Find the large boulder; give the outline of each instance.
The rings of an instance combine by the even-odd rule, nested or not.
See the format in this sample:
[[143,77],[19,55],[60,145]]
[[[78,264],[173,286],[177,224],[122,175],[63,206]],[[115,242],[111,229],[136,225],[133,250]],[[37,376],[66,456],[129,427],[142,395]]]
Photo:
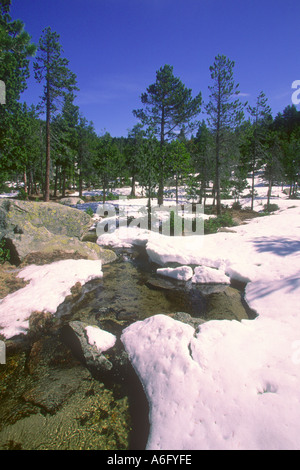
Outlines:
[[92,226],[93,222],[90,216],[84,212],[59,204],[52,202],[37,202],[14,200],[4,199],[0,201],[0,231],[7,233],[17,233],[21,234],[27,231],[27,228],[33,226],[37,229],[42,227],[53,234],[79,238],[80,239],[89,229]]
[[23,263],[28,264],[43,264],[66,258],[81,259],[100,259],[104,265],[115,260],[117,256],[110,250],[105,250],[96,244],[89,242],[83,242],[82,239],[93,224],[91,217],[84,212],[55,203],[45,203],[2,199],[0,203],[0,238],[4,238],[11,254],[11,261],[15,264]]

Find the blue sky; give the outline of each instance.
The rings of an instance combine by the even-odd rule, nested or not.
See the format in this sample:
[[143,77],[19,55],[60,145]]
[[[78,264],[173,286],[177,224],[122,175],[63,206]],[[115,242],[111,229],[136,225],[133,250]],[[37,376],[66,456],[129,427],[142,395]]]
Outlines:
[[[82,114],[93,123],[98,134],[107,131],[113,136],[127,136],[129,129],[138,122],[132,113],[133,109],[141,107],[140,96],[155,79],[156,71],[165,64],[174,66],[174,73],[196,96],[201,90],[204,101],[208,101],[208,87],[211,83],[209,68],[217,54],[223,54],[235,62],[234,75],[236,82],[240,84],[241,100],[246,100],[253,105],[259,92],[263,90],[268,98],[274,116],[291,103],[291,83],[300,78],[299,35],[300,1],[294,0],[95,0],[12,0],[11,16],[22,20],[33,41],[37,43],[44,27],[49,26],[59,34],[65,57],[69,60],[69,67],[77,76],[79,90],[76,100]],[[34,81],[33,72],[22,98],[29,104],[36,104],[43,87]]]

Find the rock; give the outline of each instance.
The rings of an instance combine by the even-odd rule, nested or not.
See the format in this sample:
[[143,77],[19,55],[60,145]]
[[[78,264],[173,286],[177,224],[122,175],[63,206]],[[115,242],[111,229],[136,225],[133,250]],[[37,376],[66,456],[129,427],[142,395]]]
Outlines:
[[25,282],[24,279],[17,277],[17,276],[20,271],[20,269],[13,268],[9,263],[5,263],[2,265],[0,265],[0,299],[4,298],[7,295],[16,291],[21,288],[25,287],[28,282]]
[[91,242],[82,242],[75,238],[71,238],[57,235],[53,235],[44,229],[35,229],[31,231],[31,235],[27,234],[14,237],[10,239],[6,238],[7,247],[11,250],[11,261],[18,266],[22,261],[22,265],[35,264],[39,265],[46,264],[63,259],[85,259],[94,260],[99,259],[104,264],[114,261],[117,257],[112,250],[104,249],[97,245]]
[[53,415],[66,401],[70,396],[74,394],[81,385],[82,381],[92,379],[89,371],[76,360],[65,346],[59,340],[57,336],[53,335],[50,336],[45,333],[38,340],[33,343],[27,359],[26,369],[30,376],[31,382],[22,396],[24,401],[42,409]]
[[0,205],[0,223],[1,233],[6,241],[6,246],[10,249],[11,257],[11,262],[18,265],[22,262],[26,264],[43,264],[63,259],[99,259],[105,264],[116,260],[117,256],[110,250],[105,250],[95,243],[80,240],[88,230],[92,222],[91,217],[81,211],[54,203],[39,203],[23,201],[15,201],[1,200]]
[[231,287],[227,287],[223,292],[215,293],[212,294],[207,297],[207,303],[206,318],[209,320],[216,319],[220,320],[221,319],[236,320],[240,321],[243,319],[247,319],[249,318],[245,309],[242,303],[241,294],[238,290]]
[[[90,344],[88,336],[88,329],[91,325],[84,322],[76,321],[71,321],[68,326],[64,328],[63,337],[65,341],[76,356],[85,362],[88,369],[95,375],[104,380],[108,378],[116,379],[118,381],[123,381],[130,366],[128,357],[121,344],[121,343],[116,339],[115,345],[104,351],[100,351],[102,350],[94,344]],[[92,327],[99,330],[99,332],[110,335],[110,333],[104,331],[93,324]]]
[[189,314],[184,312],[177,312],[175,313],[167,315],[169,316],[175,320],[180,321],[183,323],[189,324],[191,326],[196,329],[197,329],[199,325],[204,323],[207,321],[202,318],[198,317],[193,317]]
[[237,226],[241,225],[243,221],[238,217],[233,217],[232,220],[234,225]]
[[89,325],[86,323],[78,321],[73,321],[69,323],[69,327],[72,329],[80,343],[82,353],[88,367],[96,368],[98,370],[103,371],[107,371],[112,369],[113,365],[96,346],[89,344],[86,329]]
[[3,230],[5,235],[13,233],[16,234],[28,233],[33,227],[37,229],[43,228],[52,234],[61,235],[69,237],[75,237],[79,239],[88,231],[92,224],[92,220],[90,216],[84,212],[59,204],[52,202],[36,202],[4,199],[0,201],[0,229],[3,234]]
[[61,198],[59,202],[64,205],[72,205],[83,204],[84,202],[81,198],[77,197],[71,196],[69,197]]
[[84,370],[84,368],[78,366],[71,369],[65,369],[51,370],[48,374],[40,378],[35,385],[24,393],[23,398],[25,401],[30,403],[43,409],[47,412],[51,414],[55,413],[65,402],[81,385],[81,381],[89,379],[88,371]]
[[193,274],[193,269],[189,266],[179,266],[181,267],[171,268],[170,267],[164,268],[158,268],[157,270],[157,274],[163,276],[169,277],[182,281],[187,281],[192,278]]
[[[159,279],[149,278],[146,283],[147,287],[157,290],[163,290],[167,291],[172,290],[176,290],[178,289],[178,285],[175,285],[174,283],[168,280],[163,278]],[[177,284],[179,284],[180,281],[177,281]]]
[[233,233],[237,233],[236,230],[230,229],[227,227],[222,227],[218,228],[217,232]]

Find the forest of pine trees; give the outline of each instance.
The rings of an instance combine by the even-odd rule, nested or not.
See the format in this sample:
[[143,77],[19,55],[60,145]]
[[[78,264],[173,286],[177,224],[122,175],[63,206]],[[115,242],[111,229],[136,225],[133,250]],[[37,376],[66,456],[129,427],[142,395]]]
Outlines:
[[[34,45],[21,20],[13,20],[10,15],[10,0],[0,0],[0,80],[6,85],[6,103],[0,106],[0,191],[6,191],[8,182],[19,183],[24,198],[43,197],[46,202],[52,197],[64,196],[68,189],[78,190],[81,196],[84,188],[102,188],[104,200],[112,189],[121,184],[132,185],[131,196],[135,197],[135,183],[142,185],[149,196],[155,194],[160,205],[163,201],[163,191],[167,184],[176,188],[184,182],[190,194],[203,203],[208,194],[213,195],[219,214],[221,210],[221,197],[231,197],[237,200],[246,187],[246,178],[252,178],[258,170],[262,171],[271,196],[272,184],[289,185],[291,198],[296,196],[300,162],[300,113],[293,104],[287,107],[273,118],[266,94],[261,90],[254,103],[244,105],[239,100],[239,91],[234,79],[234,62],[222,55],[216,56],[210,68],[209,101],[203,104],[201,91],[193,99],[192,92],[173,73],[173,66],[165,65],[156,72],[156,80],[141,96],[141,108],[133,111],[138,123],[124,137],[113,137],[107,132],[103,135],[97,135],[92,122],[88,122],[74,103],[78,91],[75,74],[70,70],[68,60],[64,57],[59,35],[48,28],[43,31],[39,43]],[[41,101],[38,106],[21,103],[20,98],[27,85],[32,60],[35,78],[41,89]],[[255,195],[254,184],[248,188],[253,201]]]

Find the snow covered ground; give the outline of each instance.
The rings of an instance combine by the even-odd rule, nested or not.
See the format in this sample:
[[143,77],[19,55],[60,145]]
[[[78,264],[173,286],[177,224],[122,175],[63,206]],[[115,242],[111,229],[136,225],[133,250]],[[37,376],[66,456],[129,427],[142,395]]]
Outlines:
[[[144,231],[127,232],[118,239],[118,231],[102,235],[98,241],[101,245],[107,242],[115,246],[127,244],[144,244],[151,259],[162,266],[169,261],[180,263],[185,266],[196,265],[220,270],[232,279],[247,281],[246,299],[250,307],[258,313],[256,320],[230,321],[210,321],[200,326],[196,331],[190,326],[159,314],[143,321],[134,323],[123,332],[122,340],[142,383],[149,401],[151,426],[147,449],[236,449],[300,449],[300,235],[300,200],[287,200],[280,188],[274,188],[278,193],[272,201],[279,205],[280,210],[269,216],[253,219],[245,225],[234,227],[235,233],[219,233],[202,237],[166,237]],[[267,188],[262,185],[257,187],[256,209],[266,203]],[[244,205],[249,205],[250,200],[243,200]]]
[[8,339],[16,335],[27,332],[29,324],[28,318],[34,311],[41,312],[45,311],[54,314],[59,306],[71,292],[71,288],[78,282],[83,284],[95,278],[103,276],[101,261],[97,260],[62,260],[49,265],[39,266],[31,265],[21,270],[18,276],[29,282],[24,288],[20,289],[0,300],[0,331],[3,336]]
[[[245,224],[234,228],[235,233],[223,232],[207,236],[170,237],[140,229],[117,230],[99,237],[98,244],[118,246],[144,245],[150,258],[164,269],[167,262],[180,263],[184,269],[165,271],[165,275],[187,277],[193,275],[194,282],[235,279],[247,281],[246,298],[248,305],[258,313],[257,319],[244,321],[213,320],[200,325],[197,330],[188,325],[159,314],[131,325],[124,331],[121,338],[146,392],[150,407],[150,430],[147,449],[178,450],[205,449],[275,449],[300,449],[300,235],[300,200],[289,200],[278,187],[274,189],[272,201],[281,209],[272,215],[254,219]],[[98,261],[70,260],[39,267],[31,266],[19,273],[31,284],[0,301],[0,323],[7,338],[27,330],[29,312],[43,309],[54,312],[76,281],[83,283],[92,278],[102,276],[101,265]],[[261,210],[266,202],[267,188],[258,180],[255,209]],[[244,207],[250,206],[250,198],[245,198],[240,201]],[[92,336],[92,342],[100,341]],[[193,273],[188,268],[193,264]]]

